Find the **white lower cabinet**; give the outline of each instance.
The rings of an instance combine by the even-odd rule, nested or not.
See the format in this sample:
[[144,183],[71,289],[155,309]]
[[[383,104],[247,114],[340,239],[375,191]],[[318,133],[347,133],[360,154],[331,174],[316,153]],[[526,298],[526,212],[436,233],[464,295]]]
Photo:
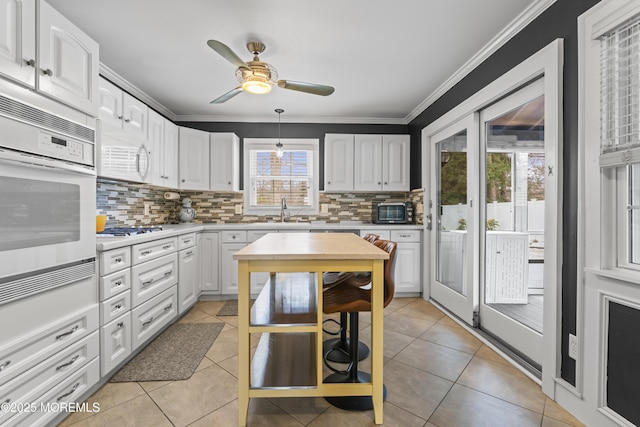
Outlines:
[[198,296],[196,280],[197,280],[198,270],[197,262],[198,248],[194,246],[180,251],[178,255],[179,272],[178,289],[178,314],[182,314],[196,303]]
[[421,292],[421,234],[420,230],[391,230],[390,236],[391,240],[397,242],[396,257],[396,262],[394,275],[395,293],[417,293]]
[[198,256],[200,263],[200,277],[199,279],[203,294],[220,294],[220,268],[219,270],[220,261],[219,257],[220,251],[220,240],[218,232],[201,232],[198,248]]
[[131,328],[131,313],[128,311],[101,328],[101,345],[102,349],[101,356],[101,371],[104,376],[128,357],[132,351]]
[[177,293],[176,286],[172,286],[171,288],[156,296],[135,308],[131,311],[132,323],[132,348],[136,349],[152,337],[165,326],[171,322],[177,316]]
[[246,243],[222,243],[220,246],[220,265],[222,266],[220,276],[221,290],[222,294],[228,294],[237,295],[238,291],[238,265],[237,261],[233,259],[233,254],[246,246]]

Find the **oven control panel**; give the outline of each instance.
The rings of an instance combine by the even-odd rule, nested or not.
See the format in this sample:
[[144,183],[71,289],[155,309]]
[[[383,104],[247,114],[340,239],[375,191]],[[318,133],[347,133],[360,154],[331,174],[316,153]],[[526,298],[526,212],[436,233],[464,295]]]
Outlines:
[[41,131],[39,134],[39,150],[41,154],[50,156],[59,159],[85,164],[93,165],[93,145],[75,139],[57,136]]

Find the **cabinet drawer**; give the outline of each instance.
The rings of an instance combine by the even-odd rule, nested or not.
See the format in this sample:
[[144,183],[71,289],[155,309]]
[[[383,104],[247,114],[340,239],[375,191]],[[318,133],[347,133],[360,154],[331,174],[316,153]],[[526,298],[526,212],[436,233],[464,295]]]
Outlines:
[[[38,396],[38,391],[43,392],[59,383],[72,373],[99,355],[99,332],[95,332],[44,361],[28,371],[0,387],[0,401],[10,403],[32,403]],[[12,413],[0,411],[0,424],[7,420]]]
[[267,234],[270,233],[276,232],[276,230],[271,231],[267,230],[250,230],[248,231],[247,232],[247,242],[251,243],[257,240]]
[[52,324],[38,331],[4,347],[0,348],[0,384],[4,383],[27,370],[61,350],[68,347],[74,342],[97,330],[99,321],[99,305],[95,304],[86,310],[75,313]]
[[132,350],[137,348],[175,318],[177,314],[177,291],[175,285],[161,294],[151,299],[138,307],[134,308],[131,313],[132,317]]
[[421,238],[421,234],[420,230],[391,230],[391,240],[397,242],[420,242]]
[[104,301],[126,290],[130,289],[131,285],[131,271],[129,267],[103,277],[99,277],[100,301]]
[[102,376],[105,376],[130,355],[132,351],[131,332],[131,312],[127,311],[126,313],[102,327],[100,331],[101,349],[100,359]]
[[247,231],[222,231],[221,236],[221,241],[224,243],[242,243],[247,241]]
[[158,258],[165,255],[177,251],[177,240],[176,236],[171,238],[161,239],[150,242],[138,244],[132,247],[132,259],[134,265],[150,260]]
[[20,413],[9,419],[8,425],[25,426],[42,426],[49,425],[50,421],[59,415],[59,412],[53,411],[43,412],[39,409],[48,407],[52,408],[61,407],[66,404],[76,401],[93,386],[100,380],[99,363],[99,358],[94,359],[54,387],[44,392],[34,403],[38,411],[30,413],[26,412]]
[[118,295],[100,303],[100,311],[101,325],[105,325],[131,309],[131,297],[130,292],[124,292]]
[[99,270],[99,275],[103,276],[131,266],[131,253],[130,248],[128,245],[127,247],[119,248],[107,251],[101,252],[99,258],[100,263]]
[[131,303],[133,307],[137,306],[147,300],[176,284],[178,279],[178,262],[177,253],[175,253],[141,264],[135,265],[132,269]]
[[182,250],[191,247],[195,246],[196,240],[196,234],[194,233],[189,233],[189,234],[178,236],[178,250]]

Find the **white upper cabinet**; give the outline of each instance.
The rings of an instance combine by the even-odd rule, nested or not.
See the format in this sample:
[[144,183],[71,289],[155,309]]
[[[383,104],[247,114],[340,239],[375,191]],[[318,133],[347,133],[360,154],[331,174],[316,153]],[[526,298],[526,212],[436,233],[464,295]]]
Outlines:
[[355,159],[354,170],[355,174],[354,189],[357,191],[378,191],[382,189],[382,135],[355,135]]
[[36,20],[36,0],[0,0],[0,76],[34,89],[38,92],[90,115],[96,118],[98,109],[98,81],[99,45],[43,0],[39,2],[39,21]]
[[126,138],[133,138],[143,140],[147,139],[148,118],[149,112],[147,105],[125,92],[115,85],[103,78],[99,78],[99,117],[103,124],[103,132]]
[[210,136],[208,132],[184,127],[179,127],[179,188],[191,190],[208,190],[210,178],[209,172],[210,158]]
[[0,0],[0,17],[2,30],[0,34],[0,74],[11,79],[16,80],[30,87],[35,89],[36,45],[36,25],[35,0]]
[[149,180],[151,184],[165,187],[174,188],[178,188],[178,126],[169,121],[156,112],[150,109],[148,123],[148,141],[151,163],[151,170]]
[[175,189],[179,187],[178,180],[178,160],[179,156],[178,152],[179,142],[179,127],[170,121],[165,119],[164,126],[164,132],[162,156],[163,174],[165,183],[164,186]]
[[388,191],[408,191],[410,188],[410,139],[409,135],[383,135],[382,172],[382,189]]
[[325,183],[324,190],[328,192],[335,191],[352,191],[354,188],[354,134],[326,134],[324,149],[325,154],[324,161],[324,179]]
[[99,48],[98,44],[62,15],[45,2],[41,0],[39,18],[39,50],[37,64],[37,87],[39,91],[96,117],[98,109],[98,80]]
[[238,191],[239,187],[239,167],[240,163],[239,150],[239,139],[237,135],[233,133],[211,133],[210,158],[210,190],[217,191]]

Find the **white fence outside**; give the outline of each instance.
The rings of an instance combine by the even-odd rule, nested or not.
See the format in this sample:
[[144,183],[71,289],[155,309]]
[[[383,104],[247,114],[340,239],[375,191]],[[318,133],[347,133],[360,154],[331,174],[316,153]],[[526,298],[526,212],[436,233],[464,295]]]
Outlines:
[[[510,202],[494,202],[487,205],[487,213],[486,217],[488,220],[493,219],[497,220],[499,226],[495,231],[515,231],[515,224],[514,203]],[[544,200],[533,200],[527,202],[526,223],[527,224],[526,231],[543,233],[544,229]],[[449,205],[443,206],[442,223],[443,230],[457,230],[460,218],[466,221],[467,211],[467,204],[459,204],[457,205]]]

